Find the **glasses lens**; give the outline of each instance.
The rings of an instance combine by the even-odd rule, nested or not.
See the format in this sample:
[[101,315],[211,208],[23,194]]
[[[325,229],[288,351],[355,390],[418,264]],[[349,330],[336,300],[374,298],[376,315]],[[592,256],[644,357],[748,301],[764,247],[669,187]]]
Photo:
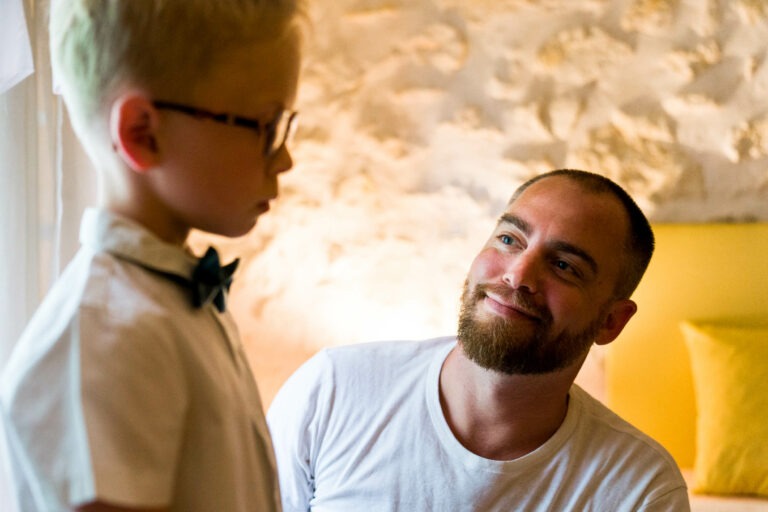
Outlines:
[[271,156],[281,149],[285,144],[290,143],[294,130],[296,112],[292,112],[282,111],[278,118],[265,126],[265,145],[267,156]]

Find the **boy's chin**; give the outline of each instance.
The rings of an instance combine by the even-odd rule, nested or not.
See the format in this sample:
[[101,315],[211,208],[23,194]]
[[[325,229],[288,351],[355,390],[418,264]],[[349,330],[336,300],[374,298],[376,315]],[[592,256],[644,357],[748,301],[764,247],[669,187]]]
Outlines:
[[211,234],[228,238],[238,238],[246,235],[257,225],[258,215],[247,221],[245,221],[235,225],[235,224],[213,226],[209,226],[206,228],[200,228],[201,231]]
[[254,218],[253,221],[246,226],[240,226],[236,228],[231,229],[221,233],[216,234],[230,238],[238,238],[246,235],[256,226],[257,222],[257,218]]

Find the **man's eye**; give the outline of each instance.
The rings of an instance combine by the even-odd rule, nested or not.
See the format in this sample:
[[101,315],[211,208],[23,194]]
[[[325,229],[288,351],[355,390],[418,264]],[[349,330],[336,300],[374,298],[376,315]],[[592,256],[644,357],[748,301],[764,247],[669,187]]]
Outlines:
[[554,268],[563,275],[568,276],[572,278],[582,278],[582,274],[578,268],[567,261],[559,259],[553,261]]
[[503,234],[498,237],[501,243],[506,245],[510,245],[515,242],[514,241],[512,237],[508,235]]

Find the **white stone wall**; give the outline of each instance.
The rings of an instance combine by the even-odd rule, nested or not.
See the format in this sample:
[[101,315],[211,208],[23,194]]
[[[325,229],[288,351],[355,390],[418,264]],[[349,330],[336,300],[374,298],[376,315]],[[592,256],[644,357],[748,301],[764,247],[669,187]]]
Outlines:
[[[236,313],[268,402],[279,383],[308,354],[322,346],[377,339],[428,336],[453,332],[460,288],[467,268],[514,188],[530,176],[555,168],[576,167],[606,174],[626,187],[654,222],[768,221],[768,2],[757,0],[310,0],[313,26],[300,93],[301,124],[293,149],[296,168],[283,178],[280,201],[244,241],[215,241],[231,254],[244,256],[244,264],[233,292]],[[587,368],[597,379],[587,385],[600,394],[599,356]]]

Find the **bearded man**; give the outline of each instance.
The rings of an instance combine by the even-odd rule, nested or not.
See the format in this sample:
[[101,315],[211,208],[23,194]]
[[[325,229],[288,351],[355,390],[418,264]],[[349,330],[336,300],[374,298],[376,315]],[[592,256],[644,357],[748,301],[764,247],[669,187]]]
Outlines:
[[573,383],[592,345],[613,342],[638,308],[630,298],[653,254],[654,238],[649,222],[632,199],[620,186],[600,175],[578,170],[558,170],[530,179],[515,192],[487,242],[471,264],[462,295],[458,335],[434,340],[369,343],[323,350],[302,366],[282,387],[267,414],[277,458],[284,511],[374,512],[555,510],[560,511],[689,511],[686,484],[671,456],[659,445]]

